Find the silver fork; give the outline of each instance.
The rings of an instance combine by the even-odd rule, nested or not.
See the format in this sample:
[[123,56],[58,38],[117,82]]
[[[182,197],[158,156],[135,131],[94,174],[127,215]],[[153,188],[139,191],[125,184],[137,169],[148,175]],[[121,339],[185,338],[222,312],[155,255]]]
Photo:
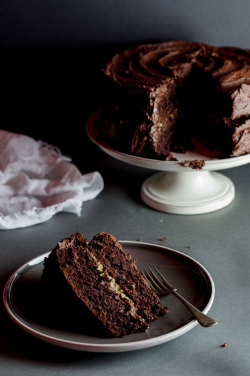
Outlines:
[[166,295],[170,293],[177,297],[186,307],[193,315],[196,320],[204,327],[209,327],[217,324],[217,321],[208,316],[202,312],[198,309],[181,295],[177,292],[177,288],[171,285],[154,265],[153,269],[149,267],[143,270],[142,272],[144,276],[147,280],[157,295],[161,296]]

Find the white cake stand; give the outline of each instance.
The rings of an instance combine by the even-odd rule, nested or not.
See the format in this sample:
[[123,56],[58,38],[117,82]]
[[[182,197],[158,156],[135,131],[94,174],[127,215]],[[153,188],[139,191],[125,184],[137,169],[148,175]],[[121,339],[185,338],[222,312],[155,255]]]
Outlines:
[[[151,176],[144,181],[141,188],[141,198],[147,205],[157,210],[169,213],[189,215],[194,214],[198,214],[212,212],[224,208],[232,202],[235,196],[235,190],[233,182],[227,177],[222,174],[214,171],[240,166],[250,162],[250,154],[233,158],[221,159],[215,159],[213,153],[197,145],[197,149],[190,152],[182,153],[172,153],[179,161],[165,161],[140,157],[120,152],[112,149],[103,142],[99,140],[95,133],[94,126],[96,116],[94,113],[88,120],[86,130],[89,137],[92,141],[106,153],[114,158],[132,165],[146,168],[161,171]],[[205,166],[200,170],[195,170],[190,167],[181,165],[183,161],[204,160]]]

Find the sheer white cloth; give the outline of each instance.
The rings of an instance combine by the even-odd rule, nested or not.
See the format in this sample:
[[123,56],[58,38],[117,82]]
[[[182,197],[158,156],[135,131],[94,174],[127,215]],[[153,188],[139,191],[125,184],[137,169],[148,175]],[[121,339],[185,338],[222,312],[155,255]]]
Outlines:
[[82,175],[76,166],[70,162],[70,158],[63,156],[58,149],[41,141],[37,141],[27,136],[0,130],[0,229],[11,229],[29,226],[49,220],[55,214],[61,211],[71,212],[80,215],[83,201],[94,199],[102,190],[104,186],[102,176],[97,171]]

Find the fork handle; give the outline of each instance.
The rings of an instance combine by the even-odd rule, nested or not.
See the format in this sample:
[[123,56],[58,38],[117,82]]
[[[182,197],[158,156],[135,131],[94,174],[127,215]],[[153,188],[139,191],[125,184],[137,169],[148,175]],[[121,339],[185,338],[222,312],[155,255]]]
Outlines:
[[172,291],[170,288],[169,292],[176,296],[186,307],[193,315],[195,318],[199,323],[201,325],[204,327],[209,327],[214,325],[217,324],[217,321],[208,316],[195,307],[195,306],[188,301],[174,289]]

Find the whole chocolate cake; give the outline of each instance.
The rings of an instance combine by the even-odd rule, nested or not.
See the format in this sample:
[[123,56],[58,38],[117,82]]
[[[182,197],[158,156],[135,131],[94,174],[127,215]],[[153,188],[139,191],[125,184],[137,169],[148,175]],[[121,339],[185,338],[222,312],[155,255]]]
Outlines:
[[105,73],[109,78],[109,103],[102,112],[97,126],[99,134],[111,147],[129,153],[163,159],[173,159],[171,152],[192,149],[193,145],[193,139],[197,139],[209,148],[216,148],[220,157],[230,157],[242,155],[250,152],[250,51],[232,47],[213,47],[205,44],[180,41],[172,41],[163,43],[142,45],[116,54],[106,66]]
[[136,266],[131,256],[124,251],[121,244],[112,235],[102,232],[93,237],[89,244],[81,233],[75,233],[71,237],[61,240],[55,248],[44,261],[44,269],[42,278],[43,284],[51,294],[60,295],[66,301],[69,294],[73,295],[98,318],[103,325],[115,336],[120,337],[136,332],[146,330],[150,322],[154,321],[161,315],[167,313],[167,309],[162,305],[160,301]]

